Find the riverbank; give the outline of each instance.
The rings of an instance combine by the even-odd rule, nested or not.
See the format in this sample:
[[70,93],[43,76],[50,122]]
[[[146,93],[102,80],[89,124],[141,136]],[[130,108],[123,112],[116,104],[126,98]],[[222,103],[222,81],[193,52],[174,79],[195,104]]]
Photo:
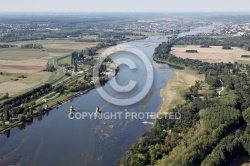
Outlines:
[[[50,95],[50,93],[46,94],[47,95],[42,96],[34,101],[30,101],[29,103],[34,102],[37,104],[30,109],[33,109],[32,114],[27,118],[26,119],[24,114],[23,116],[23,120],[20,120],[16,118],[14,119],[13,117],[13,121],[9,122],[9,124],[1,125],[0,126],[0,134],[4,134],[7,131],[17,126],[21,123],[26,123],[28,118],[28,122],[29,121],[35,118],[35,117],[42,116],[47,112],[51,111],[52,109],[60,107],[61,105],[66,103],[72,100],[77,97],[78,97],[87,93],[91,90],[95,88],[95,86],[93,83],[89,88],[76,92],[71,92],[70,94],[68,90],[68,92],[58,93],[59,95],[56,94],[52,99],[45,102],[42,102],[36,103],[36,101],[39,101],[43,99],[46,99],[46,96]],[[119,65],[115,65],[115,76],[118,72],[119,70]],[[68,80],[64,80],[61,84],[65,84],[69,82],[66,81],[70,80],[72,83],[72,77],[71,78],[70,76]],[[108,82],[110,78],[106,77],[101,81]],[[50,107],[48,108],[44,109],[46,108],[44,107]],[[73,85],[72,85],[70,86],[75,86]]]
[[195,81],[200,80],[204,80],[204,75],[200,75],[195,73],[195,71],[193,71],[186,69],[183,70],[173,69],[174,75],[167,83],[165,87],[162,89],[161,89],[160,93],[163,101],[159,112],[166,112],[172,109],[178,105],[179,104],[184,104],[185,102],[184,98],[182,96],[182,92],[186,90],[191,86],[195,84]]
[[[95,86],[91,87],[83,91],[79,92],[78,92],[75,94],[71,96],[62,95],[64,96],[62,100],[53,99],[53,104],[51,104],[48,110],[46,110],[47,112],[59,107],[64,104],[72,100],[77,97],[78,97],[87,93],[96,87],[93,87]],[[0,134],[4,134],[6,131],[10,130],[15,127],[16,127],[21,124],[27,122],[23,122],[17,121],[13,123],[8,126],[0,128]],[[34,113],[34,114],[32,118],[37,118],[35,117],[41,116],[41,113]],[[46,105],[49,103],[44,103],[43,105],[42,103],[42,108]],[[45,112],[44,110],[43,112]]]

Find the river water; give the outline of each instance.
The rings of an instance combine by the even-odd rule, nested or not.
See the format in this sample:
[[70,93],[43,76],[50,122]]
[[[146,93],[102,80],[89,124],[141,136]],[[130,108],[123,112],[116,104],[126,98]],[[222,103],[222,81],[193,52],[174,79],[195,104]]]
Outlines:
[[[64,104],[57,109],[53,109],[49,114],[39,118],[34,119],[33,123],[13,128],[7,135],[0,135],[0,166],[12,165],[31,166],[89,166],[105,166],[114,165],[116,161],[122,157],[132,144],[136,142],[143,133],[152,126],[143,122],[152,122],[155,120],[146,118],[134,119],[124,117],[116,119],[93,119],[89,118],[79,119],[70,119],[67,112],[72,104],[78,112],[93,113],[98,105],[102,112],[110,112],[108,113],[120,112],[124,113],[129,112],[158,112],[162,102],[160,94],[160,89],[166,85],[168,79],[173,76],[172,70],[166,65],[160,65],[153,62],[152,57],[155,48],[163,41],[167,41],[167,37],[151,37],[146,39],[130,42],[125,44],[137,47],[147,55],[153,65],[154,71],[154,81],[151,89],[147,96],[139,102],[130,106],[116,106],[109,103],[100,96],[95,89],[69,102]],[[138,58],[127,52],[114,53],[118,57],[129,57],[135,62],[139,69],[135,71],[130,69],[126,66],[122,65],[120,70],[116,77],[117,82],[121,85],[127,85],[130,80],[135,80],[137,83],[133,93],[123,94],[114,91],[108,83],[104,85],[104,89],[112,95],[118,98],[127,98],[132,96],[139,92],[145,84],[146,78],[145,68]]]
[[[146,97],[136,104],[129,106],[117,106],[110,104],[101,97],[95,89],[69,102],[64,104],[57,109],[50,111],[48,116],[46,115],[38,119],[34,119],[32,124],[11,129],[10,135],[0,135],[0,166],[11,165],[22,165],[27,166],[31,165],[42,166],[59,166],[102,165],[112,165],[123,156],[125,152],[151,125],[142,123],[148,121],[153,122],[154,120],[143,118],[145,119],[133,119],[124,117],[117,119],[92,119],[88,118],[80,119],[69,119],[67,112],[72,104],[76,108],[77,112],[86,112],[93,113],[98,105],[102,112],[158,112],[160,106],[162,102],[160,95],[160,89],[164,87],[167,81],[172,75],[172,71],[167,66],[155,64],[152,59],[153,52],[160,42],[167,40],[166,38],[153,37],[143,40],[126,43],[126,45],[136,46],[146,54],[154,66],[154,80],[152,88]],[[143,88],[147,76],[145,72],[145,68],[138,58],[127,52],[118,52],[114,57],[124,56],[129,57],[136,63],[138,70],[135,71],[130,69],[126,66],[122,66],[116,77],[117,82],[121,85],[126,85],[129,80],[135,80],[137,84],[132,94],[120,94],[114,91],[108,82],[104,87],[105,91],[109,92],[113,96],[120,98],[127,98],[136,94]]]

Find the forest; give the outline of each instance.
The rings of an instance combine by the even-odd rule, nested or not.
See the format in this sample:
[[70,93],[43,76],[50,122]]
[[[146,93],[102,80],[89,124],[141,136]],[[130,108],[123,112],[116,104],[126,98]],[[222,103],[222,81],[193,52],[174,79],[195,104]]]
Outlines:
[[[249,65],[245,65],[236,63],[210,63],[189,59],[183,59],[169,53],[174,45],[183,43],[194,44],[202,42],[207,47],[215,43],[222,44],[214,39],[205,39],[201,38],[192,41],[185,37],[162,43],[156,49],[153,57],[156,62],[168,64],[176,69],[181,70],[189,69],[195,71],[196,73],[205,75],[205,80],[196,81],[196,83],[187,90],[182,93],[182,97],[187,101],[182,105],[178,104],[171,112],[180,112],[182,116],[181,120],[161,119],[157,119],[152,128],[142,135],[138,142],[133,145],[130,150],[126,152],[125,156],[117,162],[117,165],[124,166],[158,165],[179,166],[195,165],[209,166],[214,165],[219,166],[223,166],[230,163],[236,155],[249,157],[250,153],[250,69]],[[234,46],[246,47],[248,43],[239,44],[244,41],[237,43],[232,40],[230,44]],[[223,85],[226,88],[221,96],[218,92]]]

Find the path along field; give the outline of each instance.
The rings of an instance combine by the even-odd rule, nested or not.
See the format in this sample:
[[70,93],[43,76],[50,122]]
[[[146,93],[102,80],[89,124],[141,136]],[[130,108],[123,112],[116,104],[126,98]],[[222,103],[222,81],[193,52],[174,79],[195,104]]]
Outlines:
[[[7,43],[0,43],[1,44],[9,44],[16,45],[19,47],[9,48],[4,48],[0,49],[0,97],[2,97],[7,91],[11,97],[12,96],[26,91],[44,83],[48,81],[52,73],[42,71],[45,67],[47,63],[51,60],[62,56],[69,55],[74,51],[78,51],[86,49],[97,45],[99,43],[81,42],[76,42],[73,40],[66,40],[42,40],[26,41],[22,41]],[[30,43],[35,44],[40,44],[45,48],[41,49],[24,49],[20,48],[21,45]],[[23,75],[28,78],[17,78]]]
[[[250,58],[241,58],[241,55],[250,55],[250,51],[246,51],[246,50],[240,48],[234,47],[230,50],[224,50],[223,51],[222,46],[210,46],[210,48],[200,48],[200,46],[194,45],[191,45],[187,46],[174,46],[172,49],[171,53],[179,57],[184,58],[196,59],[211,63],[218,62],[232,62],[232,63],[241,61],[245,61],[250,63]],[[186,53],[186,50],[196,50],[199,52],[197,53]]]

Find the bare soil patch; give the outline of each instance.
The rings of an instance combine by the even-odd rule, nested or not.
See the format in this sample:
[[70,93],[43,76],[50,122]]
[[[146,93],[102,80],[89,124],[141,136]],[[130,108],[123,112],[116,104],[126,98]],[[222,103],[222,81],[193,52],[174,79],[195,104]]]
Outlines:
[[14,65],[4,65],[0,64],[0,70],[4,69],[11,70],[41,70],[45,68],[42,66],[28,66]]

